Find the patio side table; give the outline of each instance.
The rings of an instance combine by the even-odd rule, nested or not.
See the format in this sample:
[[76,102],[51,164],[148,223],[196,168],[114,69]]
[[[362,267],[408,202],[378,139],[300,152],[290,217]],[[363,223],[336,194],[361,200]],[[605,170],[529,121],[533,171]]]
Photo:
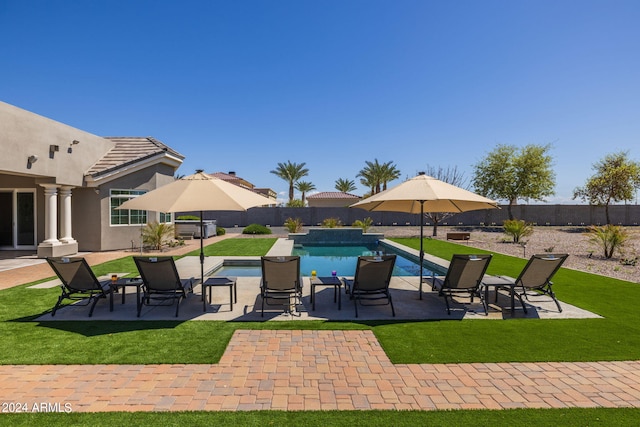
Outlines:
[[[202,289],[203,311],[207,312],[206,311],[207,297],[207,288],[218,287],[222,287],[226,286],[229,287],[230,297],[230,311],[233,311],[233,307],[234,299],[237,304],[237,294],[236,277],[209,277],[202,285]],[[209,294],[208,299],[209,305],[212,299],[211,294],[212,290],[210,289],[208,290]]]
[[143,284],[142,279],[138,278],[121,278],[112,283],[112,289],[114,292],[119,290],[119,288],[122,288],[122,299],[121,304],[125,304],[126,287],[136,286],[136,308],[138,313],[142,303],[141,296],[141,288]]
[[338,305],[338,309],[341,310],[341,295],[340,288],[342,284],[341,280],[336,277],[332,276],[325,277],[319,277],[311,278],[311,294],[312,310],[315,310],[315,290],[316,286],[334,286],[334,304],[337,298]]
[[482,284],[484,288],[484,292],[485,300],[488,305],[489,288],[492,287],[494,288],[495,296],[495,302],[497,302],[498,296],[498,292],[499,288],[509,288],[510,300],[510,304],[511,316],[514,316],[515,312],[515,283],[504,278],[499,277],[495,276],[485,276],[482,280]]

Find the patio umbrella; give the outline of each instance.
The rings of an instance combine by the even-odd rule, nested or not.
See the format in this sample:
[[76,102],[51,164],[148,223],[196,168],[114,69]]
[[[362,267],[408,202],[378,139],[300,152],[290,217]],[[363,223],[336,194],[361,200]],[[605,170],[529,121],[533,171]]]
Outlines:
[[200,211],[200,250],[201,280],[204,281],[204,251],[203,247],[204,231],[203,212],[221,210],[244,211],[252,207],[273,204],[272,200],[246,189],[211,176],[199,170],[195,174],[187,176],[128,201],[116,209],[141,210],[149,210],[159,212],[177,212]]
[[420,283],[419,287],[420,299],[422,299],[422,282],[424,253],[423,248],[423,227],[424,221],[423,216],[425,212],[462,212],[476,210],[498,208],[497,202],[424,174],[420,173],[419,175],[396,186],[367,198],[349,206],[355,208],[359,208],[371,211],[393,211],[420,214]]

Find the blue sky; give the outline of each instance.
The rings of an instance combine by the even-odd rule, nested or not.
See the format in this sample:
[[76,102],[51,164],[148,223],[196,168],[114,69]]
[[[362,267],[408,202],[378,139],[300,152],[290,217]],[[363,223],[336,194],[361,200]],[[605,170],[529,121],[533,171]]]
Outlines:
[[0,100],[101,136],[153,136],[187,156],[178,173],[232,171],[260,187],[270,187],[286,197],[287,183],[270,173],[280,161],[305,162],[311,173],[306,178],[320,191],[333,191],[336,178],[354,179],[360,195],[367,191],[356,176],[367,160],[393,161],[407,179],[429,166],[456,167],[471,181],[473,166],[498,144],[551,144],[557,181],[556,195],[547,199],[551,203],[571,203],[572,190],[593,174],[592,165],[609,153],[628,150],[632,159],[640,161],[640,2],[615,0],[450,1],[368,0],[110,1],[0,0]]

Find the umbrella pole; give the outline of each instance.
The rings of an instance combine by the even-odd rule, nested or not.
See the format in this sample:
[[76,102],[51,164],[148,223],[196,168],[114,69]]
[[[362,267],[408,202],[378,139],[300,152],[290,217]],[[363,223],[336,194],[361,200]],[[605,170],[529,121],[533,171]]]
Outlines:
[[422,299],[423,265],[424,252],[423,249],[423,225],[424,221],[423,219],[424,211],[423,213],[424,205],[424,201],[421,200],[420,203],[421,208],[420,211],[420,254],[419,252],[420,261],[419,294],[419,299]]
[[201,281],[201,286],[203,286],[204,282],[204,257],[205,259],[203,247],[204,233],[203,215],[203,211],[200,211],[200,259]]

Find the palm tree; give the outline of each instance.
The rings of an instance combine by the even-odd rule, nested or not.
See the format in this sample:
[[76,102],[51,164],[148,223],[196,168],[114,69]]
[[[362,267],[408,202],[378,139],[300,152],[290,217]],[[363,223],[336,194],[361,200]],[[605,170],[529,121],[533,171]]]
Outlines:
[[335,181],[335,189],[342,192],[347,193],[351,192],[356,190],[356,186],[354,181],[346,179],[340,178]]
[[293,201],[294,197],[294,184],[303,177],[308,175],[309,170],[303,166],[307,165],[304,162],[299,164],[288,161],[285,163],[279,163],[275,170],[270,171],[270,173],[274,174],[289,183],[289,202]]
[[382,182],[382,191],[386,190],[388,182],[392,181],[400,177],[401,174],[399,169],[393,164],[393,160],[388,162],[381,165],[381,176],[380,178]]
[[295,189],[301,192],[301,198],[303,206],[305,205],[305,197],[307,192],[312,191],[316,189],[315,185],[310,182],[304,181],[299,181],[295,183]]
[[387,190],[387,183],[392,180],[396,179],[400,176],[400,172],[392,161],[382,164],[376,159],[373,162],[366,161],[366,167],[361,170],[360,171],[357,176],[361,178],[361,183],[371,188],[371,195],[376,194],[383,190]]

